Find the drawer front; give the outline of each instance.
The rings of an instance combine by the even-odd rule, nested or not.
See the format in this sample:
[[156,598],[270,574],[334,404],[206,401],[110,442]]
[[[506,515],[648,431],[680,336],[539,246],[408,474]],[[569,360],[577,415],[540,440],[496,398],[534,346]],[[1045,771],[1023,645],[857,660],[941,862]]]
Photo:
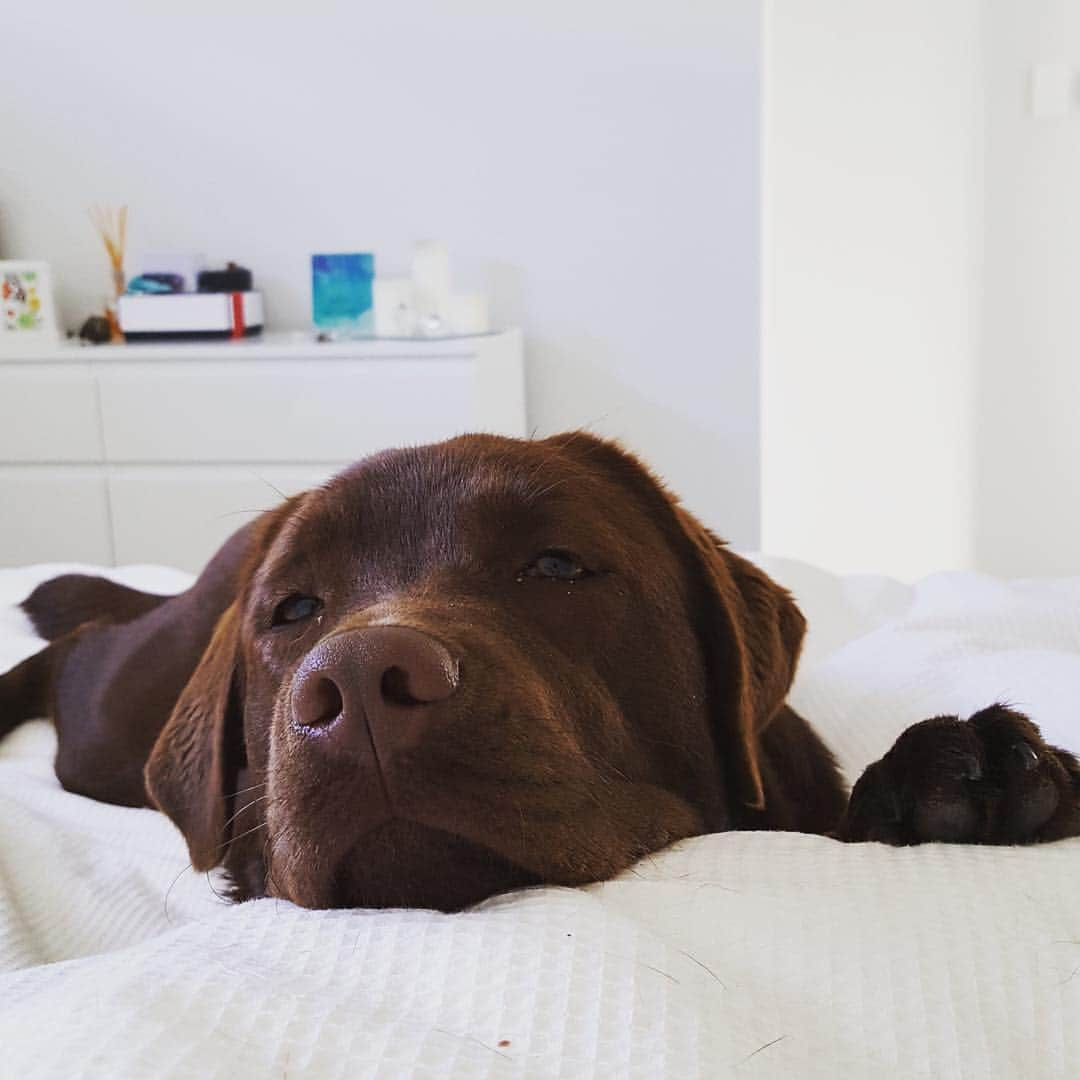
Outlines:
[[12,566],[48,562],[82,562],[107,565],[113,562],[105,476],[101,469],[57,466],[0,467],[0,565]]
[[230,365],[194,362],[168,365],[119,364],[99,367],[106,456],[110,462],[309,462],[350,461],[386,446],[437,440],[475,426],[478,400],[475,365],[468,359],[445,360],[258,362]]
[[27,364],[6,366],[0,372],[0,462],[89,462],[102,460],[102,447],[99,429],[94,379],[88,367],[82,364],[61,365],[51,364],[41,370]]
[[280,504],[282,494],[289,495],[319,484],[342,468],[343,464],[312,467],[262,466],[249,468],[200,466],[184,467],[116,467],[110,471],[109,488],[117,564],[158,563],[198,573],[219,546],[234,532],[263,511]]

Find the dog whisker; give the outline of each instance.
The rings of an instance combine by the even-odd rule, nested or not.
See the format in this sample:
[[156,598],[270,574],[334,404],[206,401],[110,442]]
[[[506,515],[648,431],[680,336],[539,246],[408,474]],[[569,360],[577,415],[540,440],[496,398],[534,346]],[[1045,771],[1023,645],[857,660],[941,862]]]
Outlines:
[[238,797],[249,792],[266,786],[266,781],[261,781],[247,787],[222,796],[223,799],[230,800]]
[[168,906],[169,898],[173,889],[183,875],[189,871],[193,870],[193,865],[189,862],[172,880],[165,893],[163,903],[166,920],[171,923],[171,919],[169,915]]
[[250,801],[238,810],[225,822],[223,827],[226,828],[242,814],[249,809],[261,802],[270,799],[270,794],[264,794]]
[[241,839],[258,831],[267,827],[267,822],[263,821],[257,825],[224,842],[220,846],[221,850],[227,848]]

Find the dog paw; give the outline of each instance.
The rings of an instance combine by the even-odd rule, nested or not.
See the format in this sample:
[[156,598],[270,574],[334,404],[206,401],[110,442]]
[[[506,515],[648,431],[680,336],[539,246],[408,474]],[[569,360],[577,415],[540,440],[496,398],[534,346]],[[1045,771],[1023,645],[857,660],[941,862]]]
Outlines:
[[1037,726],[1022,714],[1002,705],[994,705],[961,722],[957,717],[935,717],[907,728],[884,757],[868,767],[855,785],[837,838],[849,841],[877,841],[898,845],[938,842],[998,844],[1022,844],[1046,841],[1080,834],[1080,765],[1072,754],[1046,744]]

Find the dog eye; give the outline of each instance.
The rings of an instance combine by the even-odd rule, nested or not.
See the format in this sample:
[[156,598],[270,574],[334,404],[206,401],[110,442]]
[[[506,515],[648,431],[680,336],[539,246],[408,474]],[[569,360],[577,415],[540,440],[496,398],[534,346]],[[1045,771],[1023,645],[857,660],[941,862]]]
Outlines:
[[573,582],[591,575],[590,571],[581,564],[577,557],[568,552],[556,550],[548,550],[541,554],[520,573],[519,578],[530,577]]
[[319,598],[302,594],[292,594],[278,604],[274,611],[272,619],[272,626],[276,627],[296,623],[309,618],[321,610],[323,603]]

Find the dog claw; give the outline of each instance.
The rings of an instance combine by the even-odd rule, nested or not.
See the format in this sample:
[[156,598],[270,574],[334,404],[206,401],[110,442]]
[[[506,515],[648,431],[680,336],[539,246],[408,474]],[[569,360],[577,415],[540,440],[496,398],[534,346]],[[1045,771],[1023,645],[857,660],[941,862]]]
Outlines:
[[1023,763],[1025,771],[1030,771],[1037,767],[1039,763],[1039,756],[1035,750],[1025,741],[1020,741],[1012,745],[1012,750],[1019,755]]

